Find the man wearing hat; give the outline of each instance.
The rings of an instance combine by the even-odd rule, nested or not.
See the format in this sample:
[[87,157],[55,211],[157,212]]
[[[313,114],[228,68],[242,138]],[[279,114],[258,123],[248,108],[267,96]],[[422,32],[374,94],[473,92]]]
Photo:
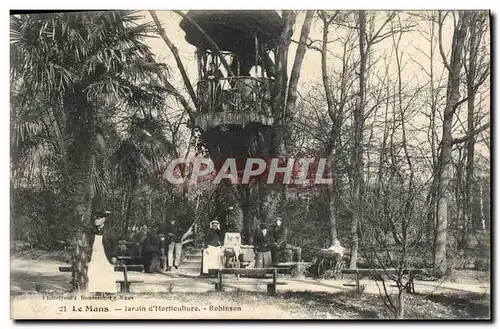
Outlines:
[[286,256],[286,261],[289,262],[293,261],[293,254],[295,253],[297,261],[301,262],[301,248],[293,246],[287,243],[287,227],[283,223],[283,218],[279,216],[275,218],[275,223],[272,229],[272,234],[275,242],[272,249],[272,255],[273,263],[276,264],[280,262],[281,255],[283,252],[287,252]]
[[109,212],[98,211],[93,214],[94,228],[92,232],[89,236],[89,246],[93,246],[90,256],[90,261],[88,265],[88,284],[87,288],[88,292],[105,293],[116,293],[117,289],[115,280],[114,265],[117,261],[115,257],[117,251],[118,241],[113,231],[106,223],[106,218]]
[[256,261],[255,268],[265,268],[272,267],[272,255],[271,251],[274,243],[274,239],[272,235],[268,230],[267,225],[261,223],[259,232],[256,236],[254,240],[254,248],[257,254],[256,257]]
[[210,269],[217,269],[222,267],[223,261],[222,236],[220,229],[220,223],[216,220],[212,220],[210,223],[210,228],[205,236],[204,245],[203,255],[202,260],[202,273],[207,275]]
[[167,253],[167,262],[168,264],[167,271],[171,271],[173,265],[177,270],[178,266],[179,268],[182,249],[182,233],[180,229],[176,219],[172,217],[165,227],[165,234],[166,244],[168,248]]

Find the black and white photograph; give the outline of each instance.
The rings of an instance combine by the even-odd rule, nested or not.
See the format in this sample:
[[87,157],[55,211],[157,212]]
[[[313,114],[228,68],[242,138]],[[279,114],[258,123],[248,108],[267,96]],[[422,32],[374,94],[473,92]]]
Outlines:
[[343,320],[491,320],[492,229],[491,138],[491,68],[492,16],[489,10],[276,10],[110,10],[10,11],[10,25],[10,315],[13,320],[73,319],[90,320],[118,319]]

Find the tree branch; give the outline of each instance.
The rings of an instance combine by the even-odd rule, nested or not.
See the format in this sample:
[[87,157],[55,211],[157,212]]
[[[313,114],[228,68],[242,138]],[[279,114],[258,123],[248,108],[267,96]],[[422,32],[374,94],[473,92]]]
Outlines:
[[[371,40],[367,40],[367,49],[370,48],[370,47],[379,36],[383,28],[397,15],[395,14],[397,13],[393,12],[387,18],[378,30],[370,39]],[[389,35],[391,34],[390,32]]]
[[[478,82],[473,86],[473,93],[475,93],[484,82],[488,76],[489,74],[489,68],[486,68],[484,72],[481,75]],[[469,96],[467,96],[456,103],[453,107],[453,114],[458,108],[458,107],[469,99]]]
[[180,94],[177,90],[168,80],[162,73],[159,73],[158,76],[167,89],[172,93],[181,104],[185,110],[193,124],[195,118],[195,114],[191,107],[187,101],[182,94]]
[[[158,32],[165,42],[174,56],[177,66],[181,74],[184,83],[193,102],[196,106],[197,102],[197,98],[192,85],[190,81],[181,59],[177,48],[171,41],[168,37],[163,27],[162,26],[160,21],[154,10],[149,10],[150,13],[156,25]],[[163,76],[163,80],[167,80],[164,78]]]
[[283,119],[284,115],[288,77],[287,72],[287,66],[288,50],[292,34],[293,34],[293,26],[295,22],[295,13],[288,11],[283,11],[283,18],[285,22],[285,25],[280,35],[275,57],[277,58],[275,65],[276,76],[272,92],[272,98],[274,99],[273,106],[273,115],[277,121],[281,121]]
[[297,49],[295,58],[291,73],[289,84],[287,101],[286,104],[287,112],[289,113],[293,111],[297,98],[297,87],[300,76],[301,67],[303,62],[304,57],[307,49],[304,43],[307,39],[309,35],[312,19],[315,11],[307,11],[305,19],[302,28],[300,40],[300,43]]
[[465,142],[484,131],[490,126],[490,121],[479,128],[473,131],[467,135],[462,137],[453,139],[452,144],[452,145],[461,143]]
[[442,27],[444,20],[446,16],[442,19],[441,18],[441,12],[439,12],[438,15],[438,40],[440,53],[443,61],[444,66],[448,69],[447,70],[451,72],[452,70],[447,60],[446,56],[444,52],[442,41]]
[[210,45],[215,53],[219,58],[224,67],[230,76],[234,76],[234,74],[231,69],[228,63],[222,54],[221,50],[209,35],[194,21],[189,16],[185,15],[182,11],[178,10],[174,10],[172,11],[176,13],[179,15],[183,18],[188,20],[203,36]]

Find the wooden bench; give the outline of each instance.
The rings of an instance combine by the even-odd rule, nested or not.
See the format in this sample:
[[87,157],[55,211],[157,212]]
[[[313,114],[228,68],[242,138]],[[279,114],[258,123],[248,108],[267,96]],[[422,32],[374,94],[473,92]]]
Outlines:
[[[267,286],[267,293],[270,295],[275,295],[277,285],[285,285],[288,283],[282,282],[277,282],[277,274],[278,268],[224,268],[220,269],[209,269],[209,273],[217,272],[217,281],[213,282],[217,291],[222,291],[224,285],[223,280],[224,274],[247,275],[256,276],[260,276],[268,274],[272,274],[272,282],[270,283],[264,282]],[[231,281],[231,283],[240,284],[244,284],[243,282],[235,281]],[[263,278],[268,279],[268,276]]]
[[290,270],[292,276],[297,277],[302,275],[305,273],[306,267],[312,265],[312,263],[310,262],[282,262],[284,263],[279,263],[275,264],[275,268],[281,269]]
[[[377,277],[377,278],[384,274],[389,275],[394,275],[399,273],[400,269],[388,268],[390,269],[343,269],[342,272],[344,274],[355,274],[356,282],[356,290],[360,292],[359,274],[369,275],[373,275]],[[409,274],[409,283],[407,289],[407,293],[415,293],[414,278],[415,274],[421,273],[426,270],[424,269],[407,268],[402,270],[404,274]],[[351,284],[344,284],[345,286]]]
[[139,265],[143,263],[143,257],[141,256],[118,256],[116,257],[120,264],[125,264],[130,266],[133,265]]
[[[145,281],[139,280],[128,280],[128,271],[140,272],[144,272],[144,265],[115,265],[114,268],[115,272],[124,272],[124,280],[117,280],[116,282],[120,284],[120,292],[130,292],[130,288],[131,284],[136,283],[142,283]],[[74,273],[74,266],[60,266],[59,269],[60,272],[70,272]]]
[[142,280],[126,280],[128,281],[122,280],[117,280],[116,282],[120,284],[120,292],[125,293],[130,293],[130,288],[131,284],[140,283],[144,283],[144,281]]

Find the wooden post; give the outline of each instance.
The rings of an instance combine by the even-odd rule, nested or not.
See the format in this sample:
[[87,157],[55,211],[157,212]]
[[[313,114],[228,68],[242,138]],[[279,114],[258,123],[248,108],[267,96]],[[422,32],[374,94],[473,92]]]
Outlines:
[[276,291],[277,279],[277,269],[274,269],[273,272],[273,288],[274,292]]
[[356,271],[356,286],[357,292],[360,292],[359,274],[359,272],[357,268]]
[[277,280],[277,269],[273,269],[273,280],[272,284],[268,284],[267,287],[267,293],[270,295],[274,295],[276,294]]
[[414,280],[414,276],[413,271],[410,271],[410,281],[411,293],[415,293]]
[[124,280],[125,288],[125,292],[129,293],[130,292],[129,289],[128,278],[127,265],[125,264],[123,265],[124,273]]
[[409,270],[409,279],[407,287],[406,286],[406,291],[407,293],[411,293],[412,279],[412,272],[413,271]]
[[218,291],[222,291],[223,290],[222,281],[222,272],[220,268],[218,271]]

